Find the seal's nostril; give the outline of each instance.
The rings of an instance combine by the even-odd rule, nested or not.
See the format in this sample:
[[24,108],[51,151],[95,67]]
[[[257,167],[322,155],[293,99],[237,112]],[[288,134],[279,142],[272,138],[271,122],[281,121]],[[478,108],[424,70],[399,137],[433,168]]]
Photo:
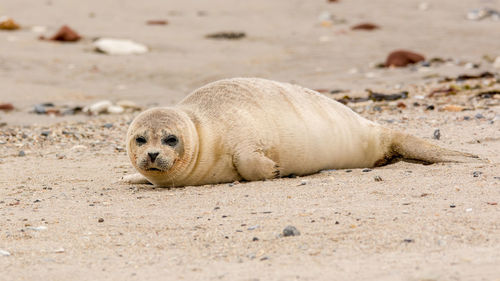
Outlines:
[[155,152],[153,153],[149,152],[148,155],[151,160],[151,162],[155,162],[155,160],[159,154],[159,152]]

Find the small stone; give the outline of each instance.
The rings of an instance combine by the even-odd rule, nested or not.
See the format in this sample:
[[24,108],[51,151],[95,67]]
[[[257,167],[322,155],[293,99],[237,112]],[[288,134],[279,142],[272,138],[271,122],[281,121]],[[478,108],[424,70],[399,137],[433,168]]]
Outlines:
[[361,171],[363,172],[368,172],[372,171],[372,169],[366,168]]
[[55,249],[54,252],[55,253],[64,253],[65,251],[65,249],[63,248],[57,248],[59,249]]
[[473,173],[473,177],[478,177],[483,173],[480,171],[474,171]]
[[81,36],[75,31],[68,26],[64,24],[58,31],[58,32],[51,37],[50,40],[56,41],[67,42],[75,42],[80,40]]
[[19,29],[20,27],[12,18],[6,17],[0,17],[0,30],[10,30],[10,31]]
[[25,151],[21,150],[20,152],[19,150],[18,156],[21,157],[25,156],[25,154],[26,156]]
[[453,204],[452,204],[448,206],[451,208],[455,208],[457,206]]
[[259,241],[259,238],[258,237],[254,237],[253,236],[252,241],[256,242],[254,241]]
[[300,184],[298,185],[300,186],[308,184],[307,183],[307,181],[303,180],[302,180]]
[[46,109],[45,106],[41,105],[42,104],[38,104],[34,106],[34,112],[38,114],[44,114],[46,113]]
[[248,227],[247,231],[248,230],[254,230],[260,227],[259,225],[256,225]]
[[485,118],[481,113],[477,113],[475,116],[476,119],[484,119]]
[[293,236],[299,236],[300,234],[300,233],[296,227],[289,225],[283,229],[283,235],[284,237]]
[[372,23],[361,23],[356,25],[355,25],[350,28],[353,30],[365,30],[370,31],[381,28],[377,25]]
[[47,227],[45,226],[39,226],[37,227],[27,227],[27,229],[36,231],[47,230]]
[[222,39],[235,40],[244,38],[247,35],[243,32],[235,32],[232,31],[228,32],[220,32],[209,34],[205,36],[206,38],[215,39]]
[[498,55],[493,63],[493,67],[497,69],[500,69],[500,55],[499,57]]
[[142,54],[147,53],[148,49],[145,45],[134,42],[130,40],[121,39],[105,38],[100,38],[93,43],[96,51],[99,52],[111,55],[121,55]]
[[124,108],[120,106],[114,105],[112,105],[107,108],[107,112],[113,114],[120,114],[124,112]]
[[1,249],[0,250],[0,255],[3,256],[10,256],[11,254],[11,253],[5,250]]
[[104,128],[108,128],[108,129],[113,127],[113,124],[111,123],[107,123],[103,125]]
[[50,135],[51,133],[51,131],[43,131],[42,130],[41,135],[46,137]]
[[406,243],[413,243],[416,241],[413,239],[404,239],[403,242]]
[[98,221],[100,223],[104,222],[104,219],[103,218],[99,218]]
[[428,105],[425,110],[434,110],[435,108],[435,106],[433,105]]
[[379,176],[378,175],[374,177],[374,179],[376,182],[380,182],[384,180]]
[[440,130],[441,129],[436,129],[433,134],[433,139],[440,140],[441,135]]
[[5,104],[0,104],[0,110],[6,111],[10,111],[14,109],[14,106],[10,103],[3,103]]
[[472,212],[472,208],[468,208],[464,210],[467,212]]
[[145,23],[148,25],[167,25],[168,23],[168,21],[166,20],[149,20]]
[[402,67],[419,62],[425,60],[424,56],[420,54],[405,50],[397,50],[392,52],[387,56],[386,63],[385,62],[386,67]]
[[112,106],[112,104],[111,102],[107,100],[103,100],[95,103],[89,106],[84,108],[83,111],[86,112],[96,115],[103,113],[104,113],[107,111],[108,107]]
[[344,171],[347,173],[353,172],[351,171],[353,170],[349,169]]
[[443,112],[444,111],[453,112],[460,112],[466,109],[465,108],[465,107],[458,105],[449,104],[442,107]]

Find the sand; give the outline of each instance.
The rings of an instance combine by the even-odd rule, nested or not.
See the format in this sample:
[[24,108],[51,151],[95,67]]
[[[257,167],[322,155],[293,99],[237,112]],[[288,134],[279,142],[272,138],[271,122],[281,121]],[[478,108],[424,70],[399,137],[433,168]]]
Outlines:
[[[25,0],[0,2],[0,15],[12,16],[23,28],[17,31],[0,31],[0,103],[11,102],[17,109],[0,115],[0,280],[454,280],[500,280],[500,164],[500,100],[473,98],[480,91],[500,89],[497,78],[439,83],[440,78],[497,71],[483,56],[499,56],[499,22],[489,19],[470,21],[464,18],[469,10],[483,6],[500,9],[499,1],[431,1],[428,10],[418,10],[419,1],[373,1],[345,0],[330,4],[324,1],[102,1]],[[88,105],[101,100],[131,100],[144,108],[173,105],[196,88],[214,80],[239,76],[254,76],[295,83],[324,92],[332,98],[366,96],[365,88],[388,94],[407,90],[411,96],[398,107],[396,102],[348,104],[361,115],[392,128],[403,130],[448,148],[475,153],[490,162],[428,165],[401,162],[364,172],[360,169],[328,171],[305,177],[256,182],[165,189],[144,185],[120,184],[121,176],[134,172],[123,146],[128,123],[137,114],[49,116],[30,113],[35,104],[49,102],[57,104]],[[451,58],[451,62],[426,68],[377,69],[371,66],[384,61],[389,51],[408,48],[429,57]],[[109,56],[92,51],[92,39],[100,37],[126,38],[145,44],[152,50],[145,55]],[[32,26],[47,26],[46,36],[50,36],[66,23],[85,38],[76,44],[40,41]],[[240,40],[210,40],[204,35],[221,31],[243,31],[247,36]],[[434,90],[452,85],[462,87],[456,95],[426,97]],[[350,26],[363,22],[373,22],[382,27],[373,32],[351,31]],[[335,21],[331,27],[321,26],[318,16],[326,10],[345,23]],[[293,224],[302,234],[292,237],[281,237],[283,228]],[[453,112],[440,110],[447,104],[461,105],[468,110]],[[147,20],[168,19],[166,26],[145,25]],[[468,85],[482,85],[480,90],[464,90]],[[436,128],[442,133],[439,140],[431,139]],[[344,92],[334,95],[326,92],[339,89]],[[480,64],[471,70],[467,63]],[[431,103],[436,110],[424,110]]]

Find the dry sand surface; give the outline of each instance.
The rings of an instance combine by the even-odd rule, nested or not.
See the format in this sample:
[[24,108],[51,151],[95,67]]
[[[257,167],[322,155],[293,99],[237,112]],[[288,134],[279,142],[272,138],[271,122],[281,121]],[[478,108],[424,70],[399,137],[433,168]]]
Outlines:
[[[500,10],[500,1],[429,1],[428,10],[418,9],[420,2],[391,0],[290,1],[207,1],[16,0],[0,2],[0,15],[8,15],[23,27],[18,31],[0,31],[0,103],[12,103],[16,110],[0,113],[0,280],[500,280],[500,152],[500,94],[478,96],[483,91],[500,91],[499,72],[486,57],[500,56],[500,22],[489,18],[474,22],[465,18],[467,11],[484,6]],[[425,138],[444,147],[474,153],[490,161],[481,163],[423,165],[401,162],[367,171],[362,169],[327,171],[306,177],[256,182],[164,189],[145,185],[128,185],[118,182],[123,175],[134,172],[124,149],[125,131],[136,113],[90,116],[84,114],[53,116],[29,113],[36,104],[47,102],[85,106],[106,98],[112,101],[129,100],[144,108],[173,105],[199,86],[218,79],[238,76],[255,76],[303,85],[333,98],[367,96],[366,89],[388,94],[408,90],[410,98],[389,102],[354,102],[347,104],[366,118]],[[374,68],[374,64],[383,62],[389,52],[400,48],[451,61],[426,67]],[[148,45],[150,52],[140,55],[111,56],[93,52],[92,40],[99,37],[126,38]],[[46,26],[45,36],[50,36],[66,23],[84,38],[75,44],[39,40],[33,26]],[[206,34],[222,31],[243,31],[247,36],[239,40],[217,40],[204,38]],[[482,78],[440,83],[444,76],[455,78],[460,74],[474,75],[488,71],[492,74]],[[382,27],[373,31],[351,31],[351,25],[369,21]],[[301,234],[290,238],[279,235],[288,224],[297,227]],[[317,18],[326,11],[335,16],[330,25]],[[147,20],[168,19],[168,25],[146,25]],[[440,140],[432,139],[436,129],[440,129]],[[341,94],[327,93],[340,88]],[[436,89],[447,89],[429,96]]]

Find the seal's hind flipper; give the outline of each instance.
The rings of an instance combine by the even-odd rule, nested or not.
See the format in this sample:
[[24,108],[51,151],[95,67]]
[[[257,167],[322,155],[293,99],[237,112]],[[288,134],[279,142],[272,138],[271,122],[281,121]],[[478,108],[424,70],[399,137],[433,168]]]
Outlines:
[[460,163],[469,162],[484,162],[485,160],[480,159],[477,155],[446,149],[433,144],[427,141],[411,135],[395,131],[392,131],[392,139],[390,149],[395,157],[400,157],[407,160],[414,160],[432,164],[430,163],[447,162],[456,162]]

